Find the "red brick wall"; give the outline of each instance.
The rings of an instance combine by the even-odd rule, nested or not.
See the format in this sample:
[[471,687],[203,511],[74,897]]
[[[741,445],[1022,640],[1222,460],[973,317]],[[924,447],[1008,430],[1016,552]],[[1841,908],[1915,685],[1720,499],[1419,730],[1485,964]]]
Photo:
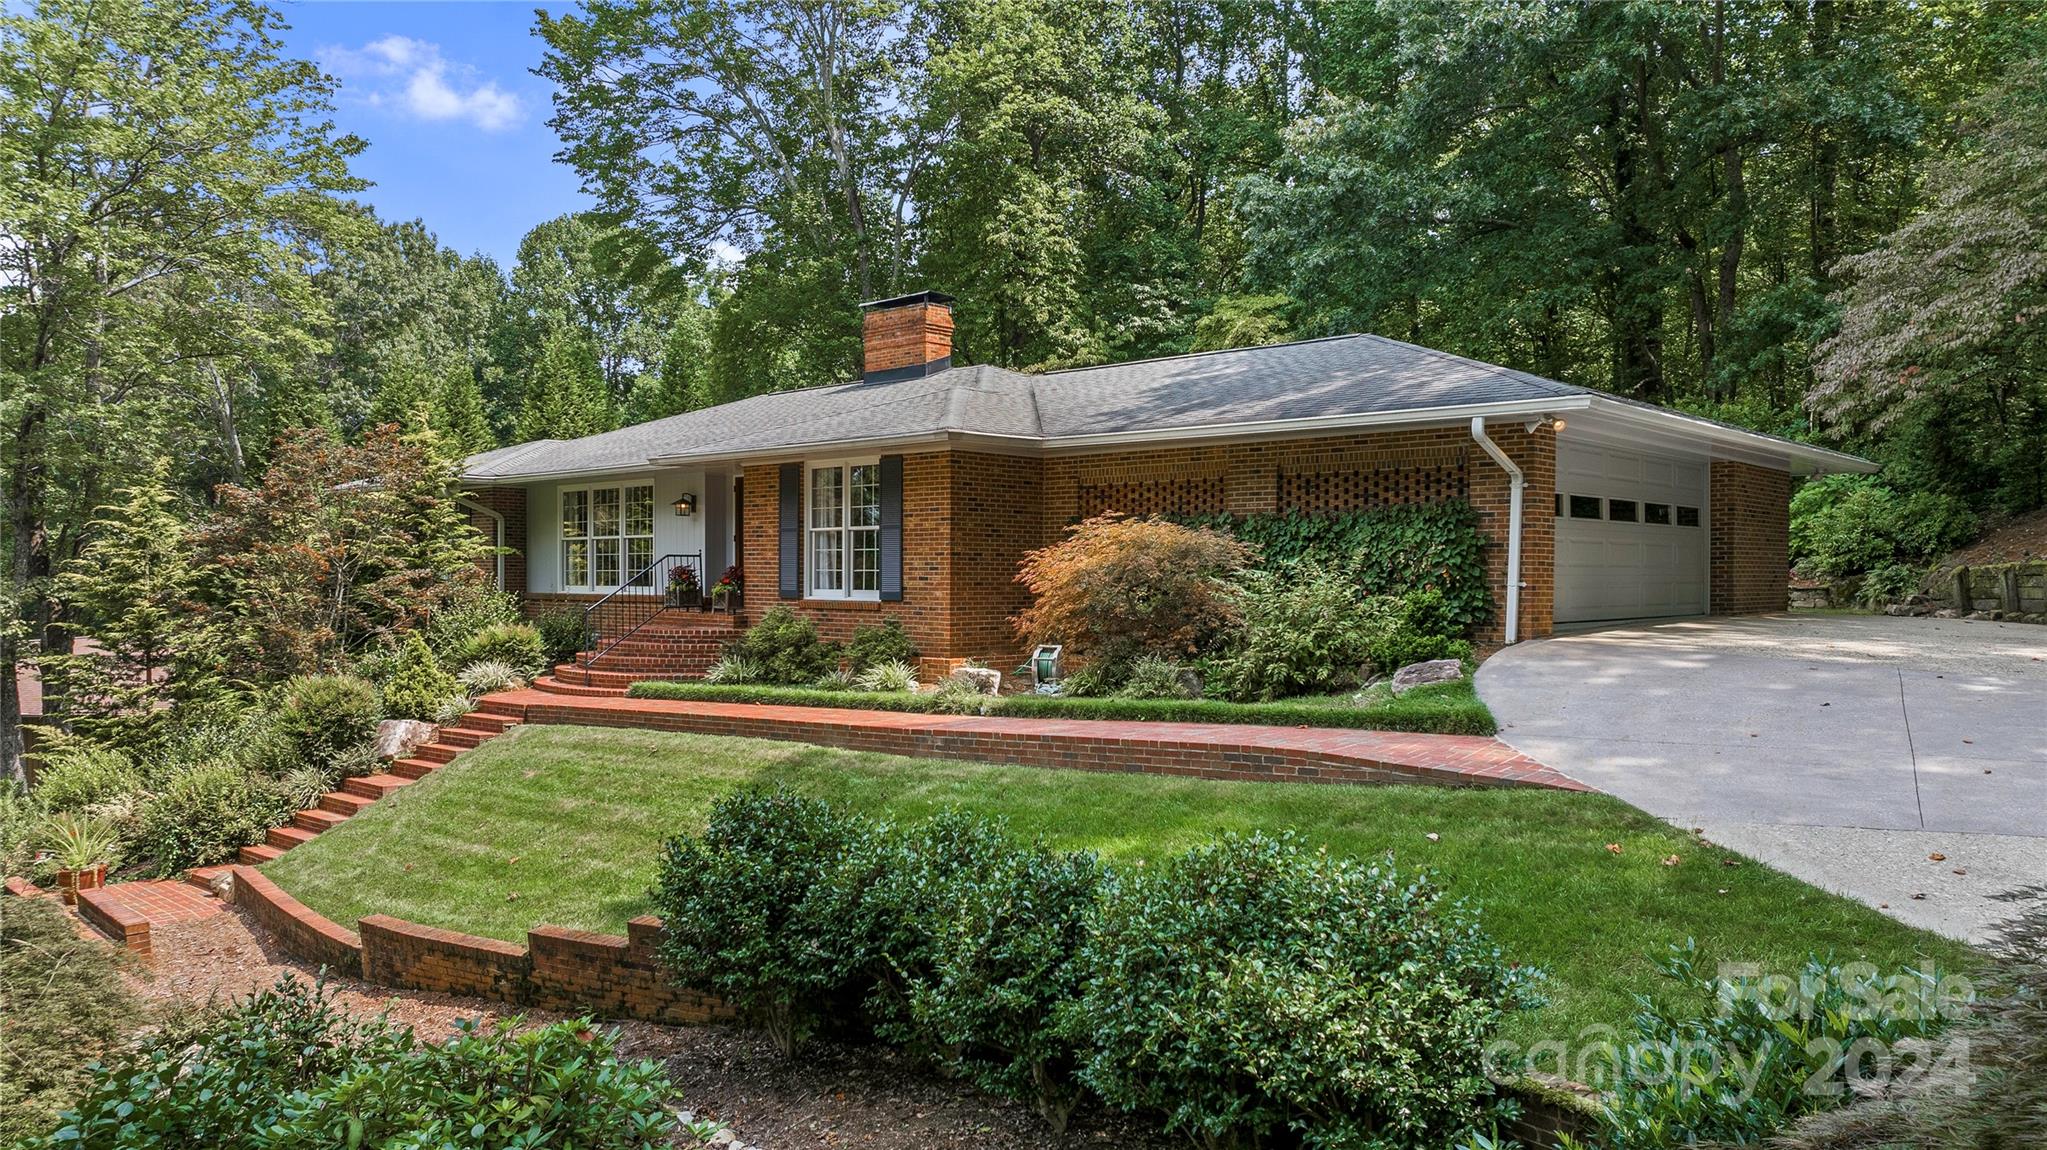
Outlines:
[[[1487,551],[1495,603],[1503,611],[1509,492],[1507,475],[1479,450],[1463,427],[1031,458],[946,450],[904,456],[904,600],[896,603],[781,600],[777,595],[779,468],[772,464],[747,467],[745,477],[746,621],[781,602],[815,619],[826,638],[844,639],[860,624],[898,618],[931,669],[976,657],[1006,672],[1024,653],[1008,622],[1027,598],[1013,577],[1024,552],[1056,539],[1084,514],[1110,508],[1135,514],[1226,510],[1235,513],[1469,499],[1494,543]],[[1515,425],[1492,428],[1491,435],[1526,472],[1521,636],[1533,639],[1551,631],[1553,596],[1555,442],[1548,429],[1530,434]],[[1497,619],[1478,637],[1498,642],[1505,630]]]
[[[1226,444],[1209,444],[1047,458],[1043,504],[1045,538],[1053,538],[1084,515],[1109,508],[1135,514],[1223,510],[1238,514],[1294,509],[1312,511],[1468,498],[1493,542],[1487,555],[1496,610],[1504,611],[1506,547],[1510,485],[1507,475],[1470,439],[1468,428],[1458,427]],[[1521,638],[1549,635],[1552,626],[1554,523],[1549,513],[1555,490],[1555,441],[1549,429],[1527,434],[1518,424],[1490,427],[1489,434],[1525,472]],[[1222,506],[1193,506],[1196,492],[1221,492]],[[1497,617],[1478,637],[1497,643],[1505,633]],[[1129,505],[1109,507],[1105,501],[1112,496]]]
[[1791,478],[1786,472],[1735,461],[1713,461],[1710,472],[1710,611],[1714,614],[1754,614],[1784,611],[1788,604],[1788,512]]
[[[525,552],[528,545],[527,493],[523,487],[496,487],[472,490],[464,493],[471,500],[504,516],[504,544],[510,550],[504,555],[505,589],[523,595],[529,587]],[[496,523],[490,516],[465,508],[471,526],[488,542],[495,542]],[[484,562],[486,572],[495,575],[495,559],[487,558]]]

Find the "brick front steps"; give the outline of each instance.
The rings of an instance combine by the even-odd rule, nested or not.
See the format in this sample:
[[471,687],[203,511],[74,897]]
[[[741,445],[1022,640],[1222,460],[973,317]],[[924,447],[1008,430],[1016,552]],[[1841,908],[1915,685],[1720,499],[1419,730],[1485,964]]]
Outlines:
[[264,844],[240,848],[237,860],[246,867],[264,863],[340,824],[378,800],[440,768],[460,754],[502,734],[521,720],[511,715],[476,711],[438,729],[435,742],[414,749],[413,756],[392,762],[387,773],[344,779],[341,789],[321,796],[314,807],[296,813],[289,825],[270,829]]
[[1239,780],[1541,787],[1581,792],[1592,789],[1516,752],[1494,738],[1244,725],[1063,720],[910,714],[861,710],[568,695],[536,686],[487,696],[478,705],[485,712],[536,724],[591,725],[797,741],[847,749],[919,757]]

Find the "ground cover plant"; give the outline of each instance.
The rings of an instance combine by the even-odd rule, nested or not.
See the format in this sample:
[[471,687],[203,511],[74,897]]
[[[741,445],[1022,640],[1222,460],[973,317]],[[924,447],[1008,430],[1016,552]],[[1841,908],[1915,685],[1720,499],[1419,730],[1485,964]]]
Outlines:
[[92,1082],[88,1064],[111,1053],[139,1019],[138,1007],[119,977],[119,954],[103,942],[81,938],[71,917],[50,900],[7,898],[0,905],[0,1145],[13,1146],[17,1140],[51,1129],[59,1112],[75,1104]]
[[965,708],[941,693],[772,686],[730,682],[722,677],[703,682],[646,682],[634,684],[628,693],[635,698],[736,702],[799,706],[838,707],[916,713],[974,713],[1015,717],[1308,726],[1491,736],[1498,728],[1490,712],[1476,694],[1469,680],[1419,687],[1397,696],[1383,686],[1366,692],[1288,698],[1272,702],[1241,703],[1209,698],[1151,698],[1018,695],[969,697]]
[[626,1150],[670,1145],[679,1124],[665,1105],[672,1090],[656,1064],[619,1062],[612,1036],[581,1020],[524,1028],[514,1018],[484,1030],[468,1024],[446,1043],[424,1042],[379,1017],[351,1016],[333,1003],[324,988],[287,975],[271,988],[194,1022],[165,1028],[93,1071],[91,1087],[48,1136],[24,1143],[26,1148],[78,1147],[93,1150],[172,1145],[238,1150],[281,1146],[422,1148],[459,1145],[479,1150],[550,1145]]
[[1504,1033],[1515,1041],[1572,1037],[1593,1024],[1625,1029],[1636,1012],[1635,996],[1671,994],[1655,962],[1670,946],[1695,937],[1706,960],[1752,961],[1791,974],[1815,951],[1895,969],[1917,961],[1964,964],[1970,951],[1693,838],[1610,797],[1547,791],[1240,783],[924,761],[782,743],[622,730],[517,728],[269,865],[273,878],[307,904],[345,925],[373,912],[514,941],[537,923],[620,933],[627,918],[650,912],[657,844],[679,831],[701,830],[716,799],[748,784],[776,785],[865,814],[910,822],[950,808],[1007,819],[1013,832],[1060,850],[1091,849],[1111,863],[1157,862],[1225,833],[1294,830],[1307,844],[1367,861],[1391,851],[1402,865],[1428,867],[1451,897],[1472,900],[1488,932],[1512,957],[1548,970],[1548,1006],[1508,1021]]

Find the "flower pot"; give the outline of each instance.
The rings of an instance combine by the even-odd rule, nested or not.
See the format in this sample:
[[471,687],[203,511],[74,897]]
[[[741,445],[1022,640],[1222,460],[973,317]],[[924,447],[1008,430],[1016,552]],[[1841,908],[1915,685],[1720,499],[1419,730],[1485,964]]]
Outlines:
[[667,589],[666,605],[671,608],[694,608],[700,606],[702,601],[702,594],[700,589],[671,587]]
[[105,864],[96,864],[91,867],[76,870],[60,868],[56,872],[56,881],[61,899],[67,905],[76,905],[79,891],[99,889],[103,887],[106,871]]
[[713,610],[728,613],[734,613],[740,608],[741,594],[735,589],[713,590]]

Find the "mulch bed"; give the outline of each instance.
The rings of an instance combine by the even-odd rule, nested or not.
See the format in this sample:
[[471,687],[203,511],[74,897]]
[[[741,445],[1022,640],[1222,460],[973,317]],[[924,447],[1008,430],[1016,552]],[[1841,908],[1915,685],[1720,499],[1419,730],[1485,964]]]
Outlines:
[[[677,1105],[725,1121],[746,1144],[767,1148],[856,1147],[895,1150],[959,1147],[992,1150],[1035,1150],[1111,1143],[1140,1149],[1184,1146],[1184,1140],[1162,1136],[1146,1124],[1094,1109],[1077,1113],[1064,1138],[1051,1134],[1028,1108],[932,1075],[883,1049],[813,1041],[795,1062],[783,1062],[761,1034],[724,1027],[674,1027],[638,1022],[618,1024],[622,1055],[662,1060],[678,1090]],[[157,1003],[203,1005],[262,990],[286,972],[310,978],[318,971],[279,952],[237,911],[155,929],[155,968],[131,976],[136,992]],[[383,1012],[427,1037],[444,1038],[461,1019],[495,1020],[520,1013],[502,1003],[370,986],[353,979],[329,978],[336,1002],[353,1012]],[[530,1021],[551,1021],[557,1016],[535,1011],[523,1014]]]

